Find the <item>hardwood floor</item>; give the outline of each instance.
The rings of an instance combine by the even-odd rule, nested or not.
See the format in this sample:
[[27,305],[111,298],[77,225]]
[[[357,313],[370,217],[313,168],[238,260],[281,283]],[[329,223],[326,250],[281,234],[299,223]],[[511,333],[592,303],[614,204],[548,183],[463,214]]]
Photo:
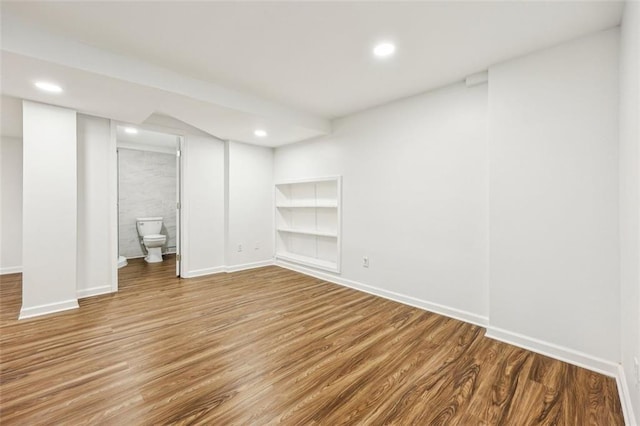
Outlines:
[[80,309],[39,318],[16,321],[20,305],[20,274],[2,276],[0,324],[1,373],[0,420],[1,425],[103,424],[124,425],[152,424],[285,425],[393,424],[406,425],[623,425],[623,419],[614,379],[483,337],[485,329],[275,267],[185,280],[173,278],[174,263],[170,260],[151,266],[137,259],[121,270],[120,293],[80,300]]

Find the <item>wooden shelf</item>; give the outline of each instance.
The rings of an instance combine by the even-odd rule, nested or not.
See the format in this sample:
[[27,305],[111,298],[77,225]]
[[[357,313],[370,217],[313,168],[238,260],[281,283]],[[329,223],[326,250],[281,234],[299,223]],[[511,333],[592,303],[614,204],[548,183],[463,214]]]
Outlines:
[[284,182],[275,185],[275,224],[276,258],[290,262],[335,272],[340,272],[340,221],[341,177],[330,177]]

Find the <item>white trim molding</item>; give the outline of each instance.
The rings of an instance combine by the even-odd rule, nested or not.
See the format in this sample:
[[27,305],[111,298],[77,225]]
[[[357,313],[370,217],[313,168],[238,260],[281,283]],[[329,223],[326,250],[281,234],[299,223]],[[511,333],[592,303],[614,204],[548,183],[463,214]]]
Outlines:
[[624,417],[625,423],[628,426],[639,426],[633,410],[633,405],[631,399],[631,394],[629,390],[629,384],[626,379],[625,371],[622,365],[618,365],[618,369],[616,377],[616,382],[619,394],[620,401]]
[[42,305],[26,308],[22,307],[19,316],[19,320],[40,316],[64,311],[73,309],[77,309],[79,306],[77,300],[74,299],[65,301]]
[[181,278],[192,278],[226,272],[226,266],[219,266],[217,267],[207,268],[190,271],[185,272],[181,274]]
[[498,328],[489,326],[489,318],[393,292],[308,268],[277,259],[275,265],[336,284],[341,285],[397,302],[487,328],[486,337],[516,346],[608,376],[616,379],[616,381],[626,426],[637,426],[630,398],[630,394],[623,368],[620,364],[602,359],[577,351]]
[[267,260],[261,261],[243,264],[227,266],[225,268],[225,272],[229,273],[242,271],[252,269],[268,266],[274,265],[274,259],[269,259]]
[[80,299],[99,295],[106,294],[113,292],[111,285],[102,286],[94,287],[83,289],[77,291],[77,295],[78,299]]
[[480,315],[420,299],[368,285],[326,273],[313,270],[281,260],[276,260],[275,265],[330,282],[397,302],[431,312],[480,326],[486,327],[488,323],[488,318]]
[[210,268],[201,269],[187,272],[182,274],[182,278],[192,278],[209,275],[221,273],[230,273],[274,265],[273,259],[269,259],[267,260],[237,265],[225,266],[221,266]]
[[596,372],[603,374],[610,377],[617,377],[619,365],[618,363],[606,360],[578,351],[517,333],[494,327],[489,326],[485,335],[490,338],[525,349]]
[[12,274],[17,273],[22,273],[22,266],[15,266],[11,267],[6,267],[0,268],[0,275]]
[[119,283],[119,270],[118,266],[119,256],[119,237],[118,222],[119,218],[118,195],[118,165],[117,142],[117,124],[114,120],[110,120],[109,154],[107,159],[108,163],[109,201],[109,208],[110,212],[109,219],[109,231],[110,258],[111,292],[117,292]]

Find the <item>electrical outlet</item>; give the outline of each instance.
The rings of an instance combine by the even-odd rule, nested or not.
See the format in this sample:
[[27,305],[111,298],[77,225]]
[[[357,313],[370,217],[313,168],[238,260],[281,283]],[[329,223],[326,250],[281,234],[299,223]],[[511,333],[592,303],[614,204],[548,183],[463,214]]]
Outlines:
[[366,256],[365,255],[362,259],[362,265],[364,268],[368,268],[369,266],[369,258]]
[[260,241],[257,241],[255,244],[254,250],[259,250],[260,248]]
[[243,250],[242,244],[239,244],[237,248],[238,253],[239,252],[242,252]]

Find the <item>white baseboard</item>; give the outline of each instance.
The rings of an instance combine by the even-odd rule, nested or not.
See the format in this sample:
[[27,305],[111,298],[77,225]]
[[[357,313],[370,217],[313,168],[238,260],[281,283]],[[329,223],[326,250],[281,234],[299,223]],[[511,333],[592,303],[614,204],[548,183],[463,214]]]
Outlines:
[[112,289],[110,285],[105,286],[101,286],[78,290],[77,295],[78,299],[80,299],[94,296],[104,294],[111,293]]
[[485,336],[516,346],[593,371],[597,372],[616,379],[626,426],[637,426],[632,407],[629,390],[623,370],[620,364],[602,359],[577,351],[497,328],[488,326],[488,318],[467,312],[400,294],[304,267],[280,260],[276,260],[276,265],[290,270],[388,299],[418,308],[488,328]]
[[361,283],[280,260],[272,261],[264,261],[238,265],[198,270],[190,272],[188,277],[192,277],[222,272],[234,272],[272,265],[276,265],[297,272],[350,288],[421,309],[487,328],[486,336],[493,339],[551,357],[616,379],[626,425],[631,426],[637,426],[632,407],[629,390],[623,370],[620,364],[595,357],[584,353],[498,328],[489,326],[488,318],[479,315],[412,297]]
[[182,278],[192,278],[219,273],[226,272],[226,268],[223,266],[219,266],[217,267],[207,268],[190,271],[180,273]]
[[486,336],[499,341],[516,346],[562,361],[611,377],[617,377],[619,365],[618,363],[606,360],[578,351],[517,333],[494,327],[488,326]]
[[17,273],[21,273],[22,271],[22,266],[15,266],[13,267],[6,267],[0,268],[0,275],[11,274]]
[[273,259],[255,262],[243,264],[228,266],[225,267],[225,271],[228,273],[236,272],[246,270],[269,266],[273,265],[274,263]]
[[274,263],[272,259],[268,260],[237,265],[227,266],[220,266],[211,268],[207,268],[190,271],[181,274],[182,278],[192,278],[226,272],[227,273],[237,272],[241,271],[273,265]]
[[633,410],[633,405],[631,400],[631,396],[629,384],[626,379],[625,372],[622,365],[618,365],[618,371],[616,377],[616,381],[623,413],[626,426],[638,426],[637,420]]
[[611,377],[615,378],[617,386],[626,426],[637,426],[638,424],[634,415],[628,384],[622,366],[618,363],[606,360],[581,352],[509,331],[494,327],[488,327],[485,335],[490,338],[509,344],[523,348],[562,361]]
[[61,302],[36,306],[27,308],[22,307],[19,316],[20,320],[48,314],[55,313],[72,309],[77,309],[79,306],[77,300],[74,299]]
[[275,264],[284,268],[340,285],[344,286],[407,305],[480,326],[486,327],[488,323],[488,318],[476,314],[439,304],[426,301],[416,298],[387,290],[364,284],[327,273],[321,272],[280,260],[276,260]]
[[195,269],[197,270],[182,273],[182,278],[190,278],[201,277],[205,275],[209,275],[218,274],[222,272],[226,272],[228,273],[235,272],[244,271],[248,269],[261,268],[264,266],[269,266],[273,265],[273,259],[263,260],[259,262],[245,263],[240,265],[224,266],[217,266],[213,268]]

